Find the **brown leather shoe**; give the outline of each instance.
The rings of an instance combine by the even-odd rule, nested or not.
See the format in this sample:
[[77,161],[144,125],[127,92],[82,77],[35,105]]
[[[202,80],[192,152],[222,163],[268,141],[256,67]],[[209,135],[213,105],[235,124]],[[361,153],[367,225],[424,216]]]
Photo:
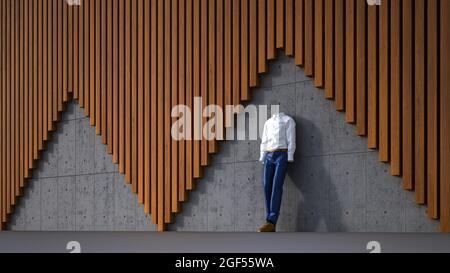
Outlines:
[[269,222],[268,222],[262,226],[258,231],[259,232],[276,232],[276,226],[273,224]]

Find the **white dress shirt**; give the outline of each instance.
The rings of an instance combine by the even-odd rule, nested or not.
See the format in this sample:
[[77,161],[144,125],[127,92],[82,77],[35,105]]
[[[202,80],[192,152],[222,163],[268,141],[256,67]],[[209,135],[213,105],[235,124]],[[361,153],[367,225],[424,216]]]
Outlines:
[[288,116],[283,113],[279,113],[273,115],[270,119],[265,122],[261,144],[260,149],[261,154],[260,159],[261,162],[264,162],[265,157],[266,153],[272,151],[282,149],[287,149],[288,153],[288,161],[293,163],[294,159],[294,155],[296,147],[296,126],[295,122],[292,118]]

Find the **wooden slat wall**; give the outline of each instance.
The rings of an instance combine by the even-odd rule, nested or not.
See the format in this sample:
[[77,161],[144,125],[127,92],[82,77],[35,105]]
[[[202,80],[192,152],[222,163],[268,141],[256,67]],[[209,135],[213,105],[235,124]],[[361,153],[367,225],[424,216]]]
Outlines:
[[218,151],[216,141],[175,140],[171,138],[171,108],[178,104],[186,104],[192,109],[195,97],[203,97],[202,105],[217,104],[222,107],[250,100],[250,88],[259,85],[258,74],[269,72],[268,61],[277,58],[276,49],[282,49],[305,69],[305,74],[314,78],[314,85],[325,88],[324,97],[336,100],[336,110],[346,112],[346,121],[357,125],[357,134],[369,137],[369,148],[380,148],[380,161],[391,163],[391,175],[403,176],[403,188],[416,191],[416,202],[428,205],[428,217],[441,220],[442,231],[450,232],[450,112],[449,54],[450,44],[449,0],[402,0],[382,1],[381,6],[367,6],[366,0],[247,0],[243,1],[205,0],[83,0],[80,6],[68,6],[64,0],[0,0],[0,223],[4,228],[41,153],[49,140],[66,102],[73,98],[82,107],[116,163],[147,213],[161,232],[172,219],[172,214],[180,211],[180,203],[188,200],[188,192],[195,188],[194,180],[202,177],[203,168],[209,164],[209,154]]

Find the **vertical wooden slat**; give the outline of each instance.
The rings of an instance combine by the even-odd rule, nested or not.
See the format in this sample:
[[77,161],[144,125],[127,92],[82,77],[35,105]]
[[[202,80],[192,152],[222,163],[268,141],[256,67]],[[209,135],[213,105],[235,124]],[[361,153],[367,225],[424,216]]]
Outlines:
[[427,101],[426,88],[426,35],[426,9],[425,0],[417,0],[415,3],[415,64],[414,63],[415,71],[414,77],[415,81],[415,103],[414,107],[415,111],[415,137],[414,141],[415,145],[415,183],[416,202],[420,204],[425,204],[426,202],[426,152],[426,105]]
[[158,107],[158,198],[158,210],[157,214],[158,218],[158,222],[157,229],[161,232],[164,228],[164,165],[165,167],[164,160],[164,34],[164,0],[158,0],[158,35],[157,39],[158,43],[157,49],[158,63]]
[[131,7],[132,1],[125,0],[125,19],[124,23],[125,27],[125,52],[124,56],[125,60],[125,73],[124,100],[125,104],[124,111],[125,119],[124,123],[125,131],[125,145],[124,149],[125,157],[125,179],[126,183],[130,184],[132,183],[131,179],[132,171],[131,165],[132,161],[131,130],[131,116],[132,108],[131,104],[132,99],[131,76],[131,51],[132,53],[131,44],[132,37],[131,34]]
[[95,0],[90,0],[89,3],[90,4],[89,13],[90,20],[89,27],[90,27],[89,34],[89,94],[88,99],[89,109],[90,125],[95,127],[96,117],[95,113],[96,103],[96,62],[97,58],[96,53],[96,24],[97,20]]
[[53,70],[55,69],[53,65],[54,63],[54,57],[55,57],[53,45],[53,25],[54,17],[52,16],[53,8],[53,1],[48,1],[47,12],[48,16],[47,17],[47,44],[49,53],[47,57],[48,57],[48,61],[47,68],[48,66],[47,79],[47,85],[48,83],[47,92],[47,106],[45,109],[47,112],[47,128],[50,132],[54,130],[53,117],[53,88],[54,81]]
[[[224,105],[231,105],[232,101],[232,98],[230,90],[232,90],[232,1],[225,1],[224,2],[225,7],[224,8],[224,26],[225,30],[224,35],[225,63],[225,67],[224,76],[225,80],[224,89]],[[194,47],[195,49],[195,44]],[[195,157],[194,160],[195,162]]]
[[[265,73],[268,71],[267,66],[266,56],[267,52],[266,47],[266,11],[267,13],[266,6],[266,0],[258,0],[258,45],[259,43],[258,52],[258,73]],[[279,27],[277,24],[277,45],[278,43],[278,31]],[[277,23],[279,18],[277,16]]]
[[316,0],[314,6],[314,43],[315,47],[314,52],[314,82],[315,86],[320,88],[324,87],[324,27],[324,0]]
[[[178,12],[178,0],[172,0],[171,19],[172,34],[171,68],[172,85],[171,88],[171,110],[178,104],[178,86],[179,82],[178,73],[178,34],[179,36],[178,21],[179,17]],[[171,212],[177,213],[179,209],[178,202],[178,192],[179,188],[178,183],[179,161],[178,154],[179,142],[172,135],[171,140],[171,184]],[[172,117],[171,124],[175,124],[174,123],[176,119]]]
[[314,59],[315,53],[314,48],[315,50],[314,42],[315,24],[314,26],[315,21],[314,12],[315,8],[314,6],[315,0],[304,0],[304,12],[305,16],[304,29],[305,36],[304,47],[304,71],[305,75],[310,77],[314,76]]
[[137,105],[138,93],[137,86],[138,74],[137,70],[138,66],[137,53],[138,42],[137,31],[137,0],[131,0],[131,18],[130,16],[131,23],[131,68],[130,72],[131,94],[131,108],[128,110],[131,111],[130,120],[131,140],[130,138],[131,150],[131,160],[129,161],[131,166],[131,176],[132,192],[136,194],[138,190],[137,171],[137,158],[138,160],[137,153],[137,109],[138,111]]
[[7,0],[6,7],[6,46],[6,90],[5,88],[6,96],[6,128],[5,132],[6,136],[6,157],[5,161],[6,173],[6,192],[6,214],[9,214],[11,211],[11,200],[10,196],[11,188],[11,164],[7,164],[11,161],[11,90],[11,39],[11,0]]
[[3,101],[3,90],[4,92],[3,83],[3,75],[4,67],[3,58],[3,54],[5,50],[3,46],[4,35],[3,24],[3,20],[4,16],[3,14],[4,8],[3,4],[3,0],[0,4],[0,62],[0,118],[0,174],[0,231],[4,229],[3,214],[3,210],[4,206],[3,201],[4,200],[3,195],[3,184],[4,180],[3,161],[4,163],[3,154],[3,133],[4,129],[3,124],[3,118],[4,114],[3,112],[4,108]]
[[[250,87],[255,87],[259,85],[258,74],[258,25],[257,0],[250,0],[249,6],[249,10],[250,14],[249,19],[250,36],[249,47],[249,56],[250,60],[249,67],[249,79]],[[225,36],[224,40],[225,44],[225,52],[226,50],[226,45],[227,41]],[[218,23],[222,23],[223,19],[218,21]],[[226,69],[225,72],[226,75]],[[220,78],[217,79],[220,80]]]
[[15,83],[15,89],[13,89],[15,93],[15,134],[15,147],[14,151],[15,155],[15,167],[14,186],[13,205],[17,204],[17,198],[20,193],[21,174],[20,176],[20,128],[20,104],[19,100],[21,100],[20,95],[20,85],[19,81],[20,67],[20,42],[19,37],[20,31],[19,27],[20,23],[20,17],[19,13],[20,7],[20,2],[16,0],[15,9],[15,54],[15,75],[14,79]]
[[345,109],[346,88],[345,83],[345,76],[346,64],[345,59],[346,55],[346,19],[345,15],[346,1],[335,1],[335,11],[334,16],[335,22],[334,26],[335,56],[334,68],[335,74],[335,88],[336,110],[339,111],[344,111]]
[[402,80],[402,88],[403,92],[402,97],[402,106],[403,110],[402,123],[403,128],[402,132],[403,167],[403,188],[410,190],[414,189],[414,164],[415,159],[414,154],[414,75],[414,61],[413,57],[414,52],[413,11],[413,4],[412,0],[404,0],[403,3],[402,27],[403,25],[402,36],[402,69],[403,73]]
[[378,148],[378,138],[379,126],[378,113],[379,97],[378,90],[379,92],[378,71],[378,42],[377,38],[378,30],[378,6],[368,6],[367,24],[367,120],[368,142],[368,147],[374,149]]
[[[179,43],[178,59],[179,65],[179,80],[178,101],[180,105],[186,105],[186,10],[185,8],[186,4],[186,0],[178,0],[179,8],[179,17],[178,21],[179,29],[179,35],[178,39]],[[186,180],[187,182],[186,173],[186,142],[183,138],[179,143],[179,153],[178,158],[180,159],[179,163],[178,180],[178,187],[179,185],[178,194],[178,200],[182,202],[186,201]],[[186,115],[186,112],[183,112],[183,115]]]
[[[216,100],[216,57],[217,59],[216,52],[216,1],[209,1],[208,4],[208,91],[208,105],[216,105],[217,101]],[[217,142],[215,137],[213,140],[209,141],[208,149],[209,153],[214,153],[218,152],[218,147]],[[217,133],[217,125],[213,130]],[[243,6],[247,1],[247,0],[242,2]],[[180,146],[181,149],[181,142],[179,142]],[[179,50],[182,50],[180,46]]]
[[[201,93],[201,80],[200,76],[201,74],[200,53],[201,55],[200,49],[201,45],[200,36],[201,27],[200,26],[200,1],[193,1],[193,40],[194,44],[193,49],[193,91],[194,97],[200,97]],[[199,178],[202,176],[201,169],[201,144],[199,140],[194,140],[193,144],[194,166],[194,178]],[[194,125],[194,139],[196,135],[199,139],[202,133],[200,125],[196,129]],[[230,14],[231,15],[231,5],[231,1],[229,1]],[[194,113],[194,119],[198,119],[197,118]],[[230,57],[231,58],[231,46],[230,49]],[[229,96],[229,101],[231,101],[231,96]],[[231,17],[230,15],[229,21],[231,22]],[[230,45],[231,43],[231,34],[230,36]],[[231,76],[231,68],[230,70],[230,78]],[[231,90],[231,83],[229,90]],[[230,60],[229,60],[231,65],[231,59]],[[200,122],[200,119],[197,121]]]
[[23,45],[24,26],[23,24],[24,20],[23,16],[24,0],[19,1],[19,27],[18,31],[19,39],[19,50],[18,54],[19,58],[19,64],[18,77],[19,91],[18,95],[19,101],[19,128],[18,132],[19,142],[18,158],[19,164],[19,174],[18,178],[19,180],[19,184],[17,188],[17,196],[20,196],[22,193],[22,189],[24,186],[24,154],[23,150],[24,136],[24,106],[24,90],[23,67],[23,62],[24,58]]
[[[151,0],[151,50],[152,55],[151,62],[151,122],[152,128],[159,128],[159,120],[157,114],[158,107],[157,105],[159,97],[158,94],[159,75],[158,70],[159,54],[154,54],[157,53],[158,45],[157,41],[158,37],[158,32],[157,19],[158,9],[157,0]],[[159,156],[159,142],[157,130],[151,130],[151,172],[152,176],[151,183],[151,221],[153,224],[157,224],[159,218],[158,214],[159,210],[158,202],[159,194],[159,170],[158,168],[159,164],[158,160]]]
[[79,49],[79,53],[78,58],[79,58],[78,65],[79,84],[78,99],[78,103],[81,108],[84,108],[84,99],[86,83],[85,74],[86,76],[85,67],[85,56],[86,52],[85,43],[85,36],[86,38],[85,30],[86,28],[84,24],[85,20],[84,15],[85,17],[85,8],[86,4],[83,2],[84,4],[78,8],[79,12],[78,11],[79,24],[78,28],[79,46],[78,44]]
[[125,0],[119,0],[119,6],[118,10],[119,16],[119,30],[118,28],[119,38],[118,42],[119,44],[118,50],[119,58],[119,74],[118,89],[119,95],[118,100],[119,110],[118,112],[119,114],[117,118],[119,123],[119,139],[118,143],[119,165],[119,172],[123,174],[125,173]]
[[[200,83],[202,102],[202,109],[206,108],[208,104],[208,5],[207,0],[201,0],[200,15],[200,74]],[[208,142],[203,135],[203,130],[202,130],[201,153],[201,165],[205,166],[209,165]],[[205,123],[206,125],[207,119],[204,117],[202,117],[202,128]],[[233,61],[236,61],[234,58]]]
[[294,10],[295,17],[294,15],[295,33],[295,64],[300,66],[304,66],[304,43],[305,39],[304,35],[305,31],[305,23],[304,4],[305,0],[295,0],[294,6],[295,12]]
[[0,31],[1,29],[0,37],[0,107],[0,146],[0,230],[3,230],[4,226],[5,218],[5,207],[6,207],[4,194],[5,192],[4,186],[5,178],[4,161],[5,163],[4,154],[5,156],[4,135],[5,128],[4,121],[5,112],[4,96],[5,90],[4,81],[5,62],[4,64],[4,54],[6,50],[4,44],[5,36],[5,32],[4,27],[5,23],[4,21],[5,17],[4,13],[5,9],[4,5],[5,1],[1,1],[0,4]]
[[[66,44],[67,50],[67,67],[68,65],[67,72],[67,83],[68,87],[67,88],[69,93],[74,93],[74,65],[73,67],[74,61],[74,49],[73,44],[74,38],[73,40],[74,33],[73,26],[74,28],[73,14],[75,7],[76,6],[66,6],[67,14],[67,46]],[[66,98],[69,99],[70,97]]]
[[86,4],[83,2],[81,6],[78,9],[78,46],[79,50],[78,59],[78,79],[79,83],[78,98],[78,103],[81,108],[84,108],[84,98],[86,82],[85,77],[85,53],[86,55],[85,40],[86,35],[85,32],[85,25],[84,27],[85,18],[84,20],[85,12],[84,14]]
[[324,74],[325,80],[324,84],[325,88],[325,98],[330,99],[335,99],[335,77],[334,73],[335,55],[334,27],[334,0],[325,0],[324,22],[325,36],[324,40],[325,56],[325,76]]
[[440,200],[441,208],[440,212],[441,224],[441,231],[446,232],[450,232],[450,77],[448,77],[450,70],[450,53],[447,48],[450,48],[450,17],[447,15],[450,14],[450,1],[441,1],[440,12],[440,84],[441,89],[440,96],[440,118],[441,116],[440,123],[441,127],[440,136],[440,148],[441,152],[440,157],[440,176]]
[[164,223],[171,223],[171,170],[170,166],[171,162],[171,136],[170,132],[171,126],[170,108],[171,104],[171,37],[171,1],[165,1],[164,16],[164,33],[165,31],[164,40],[165,54],[164,63],[164,113],[164,158],[167,163],[164,167]]
[[367,67],[366,59],[367,55],[366,48],[366,16],[367,18],[366,1],[364,0],[357,0],[356,9],[356,78],[356,108],[357,116],[356,114],[357,134],[362,136],[367,134]]
[[[69,89],[68,82],[69,73],[68,66],[68,61],[69,57],[68,52],[68,5],[66,1],[63,1],[62,6],[62,42],[62,61],[63,69],[62,74],[63,88],[62,93],[63,91],[63,98],[62,103],[68,101],[68,87]],[[64,104],[62,104],[60,110],[63,111],[64,109]],[[94,1],[96,0],[91,0]]]
[[[30,174],[29,157],[29,124],[28,120],[29,114],[28,104],[29,98],[29,73],[28,75],[29,68],[28,45],[29,41],[28,39],[29,35],[28,22],[29,13],[28,4],[28,0],[24,0],[24,16],[23,45],[24,48],[23,55],[24,64],[23,71],[24,101],[23,100],[24,110],[24,156],[23,160],[25,173],[24,176],[25,178],[29,178]],[[0,63],[3,68],[4,66],[1,60],[4,48],[3,47],[2,42],[0,42],[0,46],[2,48],[0,52]],[[2,88],[2,84],[1,71],[0,72],[0,89]],[[0,117],[0,127],[2,131],[4,127],[1,123],[2,121]],[[3,173],[2,168],[1,161],[0,164],[0,172]],[[3,38],[4,33],[2,29],[2,33],[0,36]],[[0,223],[1,221],[1,208],[0,210]],[[50,3],[49,8],[51,12],[51,1]],[[0,101],[2,98],[1,91],[0,93]],[[4,106],[0,103],[2,110]],[[0,137],[4,138],[1,133],[0,132]],[[0,150],[2,144],[0,140]],[[0,191],[2,190],[0,183]],[[2,178],[0,174],[0,181]],[[0,19],[0,25],[2,22]],[[1,157],[0,155],[0,160],[2,160]],[[0,16],[2,16],[1,11]],[[2,115],[1,110],[0,115]],[[1,199],[1,192],[0,197]]]
[[101,123],[102,103],[101,98],[102,78],[102,74],[101,59],[102,55],[101,48],[101,40],[102,34],[101,23],[102,19],[101,10],[101,0],[94,0],[95,2],[95,19],[95,54],[94,52],[95,60],[95,99],[92,100],[95,101],[94,108],[93,114],[95,119],[96,130],[96,134],[99,135],[101,134],[101,129],[102,125]]
[[[18,119],[17,110],[18,106],[17,101],[18,97],[17,86],[17,80],[16,80],[18,69],[17,70],[18,65],[17,50],[18,46],[17,35],[17,8],[18,1],[14,0],[11,4],[11,11],[10,9],[11,17],[11,34],[10,38],[11,42],[11,64],[10,68],[11,72],[10,84],[11,100],[11,134],[11,152],[11,160],[9,163],[11,166],[11,176],[10,197],[11,205],[16,205],[16,192],[18,160],[17,159],[17,141],[18,137],[17,132]],[[42,136],[42,132],[39,139],[41,142]],[[39,11],[42,11],[40,7]],[[39,44],[42,42],[39,40]],[[42,122],[42,119],[39,120]]]
[[276,0],[276,47],[279,48],[284,48],[285,46],[285,0]]
[[241,65],[240,61],[241,55],[241,45],[240,40],[241,36],[240,15],[240,11],[241,5],[240,1],[233,0],[232,17],[232,27],[233,45],[232,52],[233,56],[232,67],[232,82],[233,80],[232,89],[232,105],[240,105],[241,79]]
[[[143,6],[144,12],[143,16],[144,20],[144,46],[143,50],[144,58],[143,70],[144,90],[144,117],[143,124],[144,128],[143,132],[144,136],[144,207],[144,213],[150,214],[151,210],[151,181],[154,174],[151,171],[151,154],[154,150],[151,150],[151,132],[155,130],[151,126],[155,123],[151,119],[151,72],[151,61],[154,57],[154,54],[152,57],[151,44],[151,1],[143,1]],[[155,216],[151,215],[152,219]]]
[[[101,103],[99,113],[100,118],[100,122],[96,126],[101,128],[99,130],[102,137],[102,144],[108,144],[108,134],[107,127],[108,129],[107,118],[108,120],[107,107],[108,101],[110,96],[106,95],[109,93],[107,82],[107,73],[109,69],[107,62],[107,54],[108,50],[107,43],[107,32],[108,34],[107,25],[107,8],[108,3],[102,0],[99,3],[101,9],[100,36],[100,65],[101,78],[100,89],[100,93]],[[70,79],[69,82],[70,85]]]
[[401,19],[402,13],[400,0],[393,0],[391,3],[391,22],[390,26],[391,32],[391,38],[390,43],[391,53],[390,62],[391,64],[390,73],[397,76],[391,78],[391,84],[390,113],[391,120],[390,123],[390,148],[391,170],[391,174],[398,176],[402,173],[402,128],[401,124],[402,114],[402,105],[401,101],[402,95],[402,67],[401,63],[402,59],[401,42],[402,36],[401,23],[402,25]]
[[144,9],[143,0],[139,0],[137,4],[137,37],[137,59],[138,63],[137,72],[137,90],[138,94],[137,99],[137,121],[136,125],[137,141],[137,168],[138,200],[140,204],[144,204],[144,153],[145,149],[144,142],[144,131],[143,133],[144,125],[144,63],[145,57],[143,53],[144,39],[144,14],[143,16]]
[[355,13],[356,9],[356,5],[355,0],[346,0],[345,5],[345,73],[345,84],[346,92],[345,101],[346,119],[345,117],[347,123],[356,123],[356,76],[355,78],[356,70],[356,56],[355,52],[356,48],[356,15]]
[[74,7],[73,14],[73,89],[74,95],[73,93],[73,98],[77,100],[79,99],[79,57],[80,53],[79,44],[79,37],[80,33],[79,24],[79,14],[81,7],[77,6],[78,7]]
[[106,78],[107,100],[107,122],[106,120],[107,128],[107,137],[106,137],[108,145],[107,150],[109,154],[113,154],[113,148],[114,142],[113,138],[114,126],[113,117],[115,109],[113,109],[114,102],[113,101],[114,87],[115,75],[113,72],[114,68],[114,64],[116,57],[113,53],[113,49],[115,45],[115,40],[113,40],[113,34],[116,30],[114,27],[113,10],[114,0],[105,3],[107,9],[106,18],[106,26],[107,30],[106,39],[106,68]]
[[[193,81],[193,31],[192,8],[192,0],[187,0],[186,7],[186,104],[189,109],[192,109]],[[186,184],[187,190],[191,190],[194,188],[193,177],[193,141],[190,140],[186,142]],[[192,139],[192,132],[189,132],[188,139]]]
[[379,73],[379,136],[379,157],[381,162],[388,162],[390,158],[390,128],[389,124],[390,118],[390,97],[389,99],[391,81],[390,70],[390,20],[390,2],[387,2],[379,7],[379,65],[378,69]]
[[241,86],[240,99],[244,101],[250,100],[249,83],[249,23],[249,15],[248,11],[249,5],[249,0],[242,0],[241,3],[241,46],[240,50],[241,54],[241,73],[240,78]]
[[[269,60],[273,60],[277,57],[276,46],[276,8],[275,1],[277,0],[267,0],[267,59]],[[252,11],[252,8],[250,8],[250,13],[255,12],[257,11]],[[247,1],[251,3],[251,0]]]
[[293,56],[294,54],[294,0],[285,0],[285,20],[286,18],[285,27],[285,51],[287,56]]
[[[91,83],[90,76],[91,75],[90,70],[90,61],[91,57],[90,42],[91,37],[90,32],[91,24],[90,3],[85,0],[86,2],[84,6],[84,64],[84,100],[85,116],[89,116],[90,108],[89,100],[90,100]],[[119,169],[120,171],[120,164]],[[92,58],[93,60],[93,55]]]
[[113,113],[112,121],[113,119],[112,128],[113,133],[112,139],[113,153],[112,162],[118,165],[119,161],[119,123],[120,125],[119,116],[119,72],[120,70],[118,66],[119,64],[119,42],[120,44],[119,35],[120,30],[119,27],[119,0],[113,0],[112,22],[113,27],[112,34],[112,62],[113,74],[112,78],[113,98],[113,107],[112,115]]
[[440,2],[436,0],[427,1],[427,90],[427,159],[427,204],[428,206],[427,213],[430,218],[439,219],[439,130],[439,98],[440,94],[439,85],[439,44],[439,6]]
[[43,9],[42,13],[43,19],[42,26],[43,30],[42,44],[43,42],[42,48],[43,52],[42,53],[42,74],[43,80],[42,88],[43,122],[42,126],[43,134],[43,140],[46,141],[48,140],[48,56],[52,54],[48,49],[48,42],[47,38],[48,36],[47,21],[48,17],[47,12],[47,5],[48,1],[43,1],[42,4],[43,5],[42,9]]
[[[224,107],[224,0],[217,0],[216,3],[217,8],[216,23],[217,28],[216,31],[216,44],[217,42],[216,51],[216,72],[217,81],[216,85],[217,91],[216,93],[217,105],[223,109]],[[251,2],[256,0],[248,0]],[[255,52],[252,53],[256,56]],[[251,47],[251,40],[250,45]],[[255,62],[256,64],[256,57]]]
[[[30,169],[34,167],[34,113],[34,82],[33,80],[34,68],[33,62],[34,58],[33,51],[34,46],[33,33],[33,13],[34,15],[33,7],[34,9],[33,1],[29,0],[28,17],[28,46],[27,44],[28,52],[28,75],[29,79],[28,86],[29,95],[28,106],[28,117],[29,125],[28,123],[29,133],[29,139],[28,143],[29,147],[28,164]],[[55,4],[57,3],[53,2],[53,9],[56,9]],[[54,69],[54,74],[56,73],[56,69]]]

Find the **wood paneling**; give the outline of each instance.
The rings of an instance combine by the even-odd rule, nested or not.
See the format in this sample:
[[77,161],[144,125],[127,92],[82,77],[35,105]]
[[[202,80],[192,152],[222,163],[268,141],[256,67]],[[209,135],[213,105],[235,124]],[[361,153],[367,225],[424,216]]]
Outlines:
[[183,113],[191,122],[198,116],[201,121],[198,131],[179,141],[171,138],[171,126],[177,119],[171,116],[172,107],[184,103],[192,110],[195,97],[202,97],[202,106],[216,104],[223,108],[227,105],[237,105],[250,100],[250,88],[259,86],[259,73],[268,73],[267,61],[277,58],[276,49],[285,49],[286,54],[293,57],[297,65],[304,66],[305,74],[314,78],[314,85],[325,88],[324,97],[336,100],[336,110],[346,112],[346,123],[356,123],[357,135],[368,135],[369,148],[380,148],[380,161],[391,163],[391,175],[403,176],[403,188],[416,191],[416,202],[428,205],[428,217],[441,220],[443,231],[450,232],[450,179],[449,108],[449,22],[446,14],[450,13],[449,1],[435,0],[401,0],[383,1],[380,6],[367,6],[365,0],[332,1],[328,0],[246,0],[242,1],[206,0],[140,0],[82,1],[80,6],[68,6],[65,1],[5,0],[0,2],[0,222],[3,229],[29,177],[64,108],[64,104],[72,98],[77,100],[104,143],[116,164],[147,213],[161,232],[172,220],[172,214],[181,211],[180,202],[188,201],[188,191],[195,189],[194,180],[202,177],[203,167],[209,165],[209,155],[218,151],[217,141],[191,139],[202,135],[202,127],[209,119],[201,116],[201,109]]
[[440,91],[440,152],[440,206],[441,231],[446,232],[450,232],[450,136],[450,77],[448,77],[450,69],[450,51],[448,50],[450,47],[450,18],[448,15],[450,12],[450,1],[440,1]]

